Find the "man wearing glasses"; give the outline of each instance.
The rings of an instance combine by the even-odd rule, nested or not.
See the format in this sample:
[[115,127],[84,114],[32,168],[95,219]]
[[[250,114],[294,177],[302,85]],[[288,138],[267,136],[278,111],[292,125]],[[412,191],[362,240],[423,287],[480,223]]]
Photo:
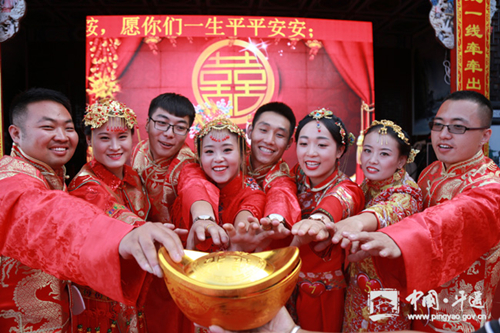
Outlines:
[[[223,228],[207,228],[212,224],[216,223],[217,200],[219,196],[218,189],[206,179],[197,162],[196,156],[185,143],[189,129],[195,119],[195,110],[191,102],[186,97],[173,93],[164,93],[153,99],[150,104],[146,129],[148,133],[148,139],[138,143],[133,154],[133,167],[141,176],[147,188],[152,207],[150,218],[154,221],[174,223],[177,228],[191,229],[189,234],[187,247],[192,248],[199,242],[205,241],[205,233],[209,233],[215,245],[227,244],[229,239]],[[193,325],[183,315],[177,307],[170,296],[162,279],[155,279],[150,286],[145,306],[149,317],[155,319],[148,322],[148,332],[191,332]],[[178,196],[182,198],[182,202],[176,201]],[[180,219],[181,215],[190,218]],[[190,194],[181,196],[182,192]],[[187,210],[187,214],[181,213]],[[165,311],[166,306],[169,310]]]
[[351,241],[361,241],[361,250],[349,256],[349,260],[359,260],[371,254],[380,274],[384,288],[399,288],[404,291],[399,295],[415,305],[415,313],[425,315],[422,320],[414,320],[413,329],[421,331],[452,331],[471,332],[478,329],[491,319],[492,302],[500,275],[500,170],[491,159],[484,156],[482,149],[491,136],[492,107],[488,99],[474,91],[458,91],[447,97],[430,125],[432,145],[438,160],[427,167],[420,176],[418,183],[423,192],[425,210],[378,232],[345,234]]

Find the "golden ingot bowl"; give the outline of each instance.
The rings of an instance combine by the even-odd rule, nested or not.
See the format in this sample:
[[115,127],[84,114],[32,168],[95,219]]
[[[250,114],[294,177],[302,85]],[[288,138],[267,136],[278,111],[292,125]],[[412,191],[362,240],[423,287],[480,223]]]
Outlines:
[[228,330],[244,330],[258,327],[266,323],[274,317],[290,296],[295,287],[301,265],[298,249],[294,246],[282,249],[250,254],[242,252],[219,252],[210,254],[196,251],[185,250],[185,255],[180,263],[173,262],[165,249],[161,248],[159,254],[160,264],[163,270],[167,286],[174,300],[184,314],[192,321],[203,326],[218,325]]

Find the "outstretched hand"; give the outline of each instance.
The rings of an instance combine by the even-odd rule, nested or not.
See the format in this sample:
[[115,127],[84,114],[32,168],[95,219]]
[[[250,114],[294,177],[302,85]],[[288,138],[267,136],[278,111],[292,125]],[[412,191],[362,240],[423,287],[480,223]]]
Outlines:
[[334,244],[338,244],[344,249],[349,249],[352,244],[352,249],[356,249],[360,244],[357,242],[351,242],[351,240],[343,235],[348,234],[358,233],[363,231],[363,224],[361,220],[360,220],[358,216],[353,216],[340,221],[335,224],[336,229],[331,241]]
[[260,219],[260,223],[263,230],[265,231],[269,231],[271,230],[275,232],[269,237],[272,239],[281,239],[285,238],[291,234],[291,232],[285,225],[285,224],[276,219],[272,219],[272,221],[269,217],[265,217]]
[[119,253],[122,258],[127,259],[134,258],[142,269],[161,278],[163,274],[158,262],[156,246],[155,242],[161,243],[165,247],[174,262],[180,262],[184,252],[181,240],[177,234],[167,226],[160,223],[154,223],[148,222],[143,225],[134,229],[125,235],[120,242],[119,247]]
[[366,232],[352,233],[344,232],[343,236],[348,238],[352,242],[359,242],[360,246],[355,249],[351,248],[351,253],[348,257],[348,260],[353,262],[360,261],[370,256],[377,256],[394,259],[400,257],[402,254],[401,250],[391,237],[381,232]]
[[308,244],[311,242],[320,242],[324,241],[328,239],[328,244],[330,241],[329,237],[331,232],[333,234],[335,227],[334,223],[330,222],[323,223],[323,222],[317,220],[305,219],[296,223],[292,228],[291,233],[295,236],[290,245],[299,247],[303,245]]
[[259,233],[260,229],[260,225],[255,222],[248,223],[244,222],[237,222],[235,227],[229,223],[223,225],[223,227],[229,236],[230,240],[229,251],[235,251],[254,252],[259,246],[268,236],[265,232]]
[[186,245],[186,248],[191,250],[196,248],[196,245],[204,241],[209,237],[211,237],[213,242],[216,246],[223,246],[227,245],[229,241],[229,237],[224,229],[214,222],[209,220],[197,220],[192,226],[189,232]]

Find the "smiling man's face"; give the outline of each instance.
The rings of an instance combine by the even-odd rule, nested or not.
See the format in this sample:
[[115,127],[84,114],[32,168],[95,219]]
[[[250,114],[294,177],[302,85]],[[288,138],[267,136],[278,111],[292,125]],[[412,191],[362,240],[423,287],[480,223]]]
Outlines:
[[[448,128],[444,127],[441,131],[431,131],[431,135],[432,145],[438,159],[445,164],[446,168],[453,164],[465,161],[473,157],[489,139],[491,135],[491,129],[473,130],[467,131],[462,134],[454,134],[449,132]],[[477,103],[467,100],[447,100],[441,106],[433,121],[446,125],[452,124],[465,126],[469,128],[477,128],[484,127],[484,120],[480,118],[482,114]]]
[[27,155],[48,165],[55,170],[59,169],[63,166],[70,160],[74,153],[78,142],[78,136],[75,130],[71,115],[63,105],[53,101],[41,101],[28,104],[26,114],[22,119],[18,119],[19,124],[14,124],[9,127],[9,131],[13,140]]
[[[170,126],[166,131],[157,130],[153,121],[148,120],[147,129],[150,147],[152,155],[155,160],[162,158],[170,158],[176,155],[182,147],[187,137],[187,132],[185,135],[181,135],[174,133],[174,128]],[[189,116],[177,117],[165,110],[158,107],[150,117],[161,124],[167,123],[171,125],[189,128]]]

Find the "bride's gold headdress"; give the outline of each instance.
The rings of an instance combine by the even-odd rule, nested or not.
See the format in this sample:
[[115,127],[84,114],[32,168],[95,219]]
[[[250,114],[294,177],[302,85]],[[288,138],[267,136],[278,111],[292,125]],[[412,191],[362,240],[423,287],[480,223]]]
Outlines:
[[222,142],[228,140],[230,137],[230,133],[236,134],[241,156],[241,170],[245,175],[246,171],[246,149],[247,151],[245,132],[229,119],[229,112],[218,107],[219,105],[212,102],[205,107],[197,106],[197,112],[200,117],[198,125],[191,128],[191,131],[194,135],[195,148],[198,158],[201,158],[201,150],[202,140],[207,134],[213,142]]
[[93,129],[99,128],[106,123],[110,131],[120,131],[133,128],[137,123],[137,118],[133,110],[129,108],[124,104],[115,100],[109,99],[102,99],[90,105],[87,105],[84,120],[84,125],[89,126]]
[[[387,129],[392,127],[392,129],[399,139],[409,146],[411,145],[408,137],[404,133],[401,127],[392,121],[388,120],[381,120],[379,121],[375,120],[371,123],[370,127],[365,130],[364,135],[371,128],[378,125],[383,126],[379,129],[378,133],[382,135],[387,135]],[[414,162],[415,156],[421,151],[411,148],[407,161],[407,164]]]

